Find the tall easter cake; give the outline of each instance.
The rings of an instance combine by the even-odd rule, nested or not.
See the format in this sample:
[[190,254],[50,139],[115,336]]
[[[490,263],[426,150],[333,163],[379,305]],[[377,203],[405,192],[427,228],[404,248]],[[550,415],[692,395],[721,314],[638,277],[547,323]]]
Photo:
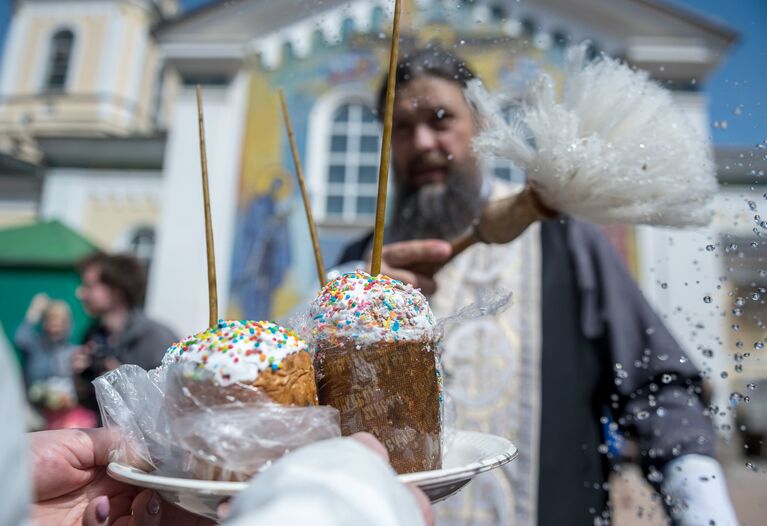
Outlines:
[[424,296],[411,286],[383,275],[374,277],[362,272],[343,275],[327,284],[311,305],[312,339],[316,351],[315,364],[320,404],[333,406],[340,411],[342,434],[346,435],[361,431],[371,432],[384,444],[390,455],[391,464],[399,474],[441,468],[441,380],[435,352],[435,327],[433,315]]

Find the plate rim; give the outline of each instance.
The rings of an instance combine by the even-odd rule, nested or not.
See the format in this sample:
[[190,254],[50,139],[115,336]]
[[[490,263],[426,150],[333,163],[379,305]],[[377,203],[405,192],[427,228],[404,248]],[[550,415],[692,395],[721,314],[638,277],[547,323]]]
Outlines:
[[[138,485],[160,491],[170,491],[187,490],[202,494],[221,496],[233,496],[245,489],[247,482],[233,482],[202,480],[153,474],[119,462],[110,462],[107,467],[107,471],[110,477],[122,482],[133,485]],[[403,483],[430,486],[442,483],[469,479],[480,473],[488,471],[512,461],[518,457],[520,451],[511,441],[504,437],[488,433],[461,430],[456,432],[456,436],[460,434],[469,437],[487,437],[505,442],[505,451],[494,456],[462,466],[452,468],[418,472],[397,475],[398,480]]]

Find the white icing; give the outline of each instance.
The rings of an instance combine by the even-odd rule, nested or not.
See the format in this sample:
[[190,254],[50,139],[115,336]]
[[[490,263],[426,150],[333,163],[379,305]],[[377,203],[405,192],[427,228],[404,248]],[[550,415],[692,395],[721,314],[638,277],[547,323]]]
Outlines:
[[269,369],[276,370],[280,368],[285,357],[293,353],[306,350],[306,344],[292,331],[270,322],[262,321],[221,321],[216,327],[183,339],[169,348],[163,360],[163,366],[179,363],[194,363],[200,368],[212,373],[216,382],[221,385],[227,385],[237,382],[253,382],[262,371]]
[[314,339],[352,338],[362,343],[381,341],[413,340],[423,338],[432,338],[434,333],[434,318],[427,301],[421,292],[410,285],[383,275],[374,278],[362,271],[343,275],[327,284],[313,302],[310,309],[310,316],[312,320],[312,334]]

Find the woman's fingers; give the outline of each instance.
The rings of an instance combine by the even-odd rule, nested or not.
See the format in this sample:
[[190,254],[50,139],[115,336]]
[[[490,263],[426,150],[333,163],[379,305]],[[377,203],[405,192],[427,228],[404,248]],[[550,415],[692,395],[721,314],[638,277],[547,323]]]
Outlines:
[[83,514],[83,526],[103,526],[108,524],[110,511],[109,499],[105,496],[99,496],[89,502]]

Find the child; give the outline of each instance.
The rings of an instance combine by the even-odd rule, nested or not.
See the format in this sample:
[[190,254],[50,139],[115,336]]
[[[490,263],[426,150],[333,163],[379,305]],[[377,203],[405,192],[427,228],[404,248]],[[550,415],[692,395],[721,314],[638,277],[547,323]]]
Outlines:
[[[65,301],[52,301],[46,294],[37,294],[31,301],[24,320],[17,330],[15,336],[15,344],[23,352],[25,359],[24,373],[30,401],[42,410],[49,430],[70,427],[92,427],[95,423],[95,417],[85,409],[77,407],[78,401],[74,383],[72,363],[75,347],[70,342],[72,323],[71,309]],[[88,413],[87,418],[82,417],[83,410]]]
[[71,378],[72,374],[71,360],[74,347],[69,340],[71,334],[72,318],[69,306],[63,301],[51,301],[47,295],[41,293],[34,296],[27,311],[24,321],[17,329],[14,340],[17,347],[23,352],[25,360],[24,372],[28,387],[32,387],[35,383],[47,380],[52,377],[64,377]]

